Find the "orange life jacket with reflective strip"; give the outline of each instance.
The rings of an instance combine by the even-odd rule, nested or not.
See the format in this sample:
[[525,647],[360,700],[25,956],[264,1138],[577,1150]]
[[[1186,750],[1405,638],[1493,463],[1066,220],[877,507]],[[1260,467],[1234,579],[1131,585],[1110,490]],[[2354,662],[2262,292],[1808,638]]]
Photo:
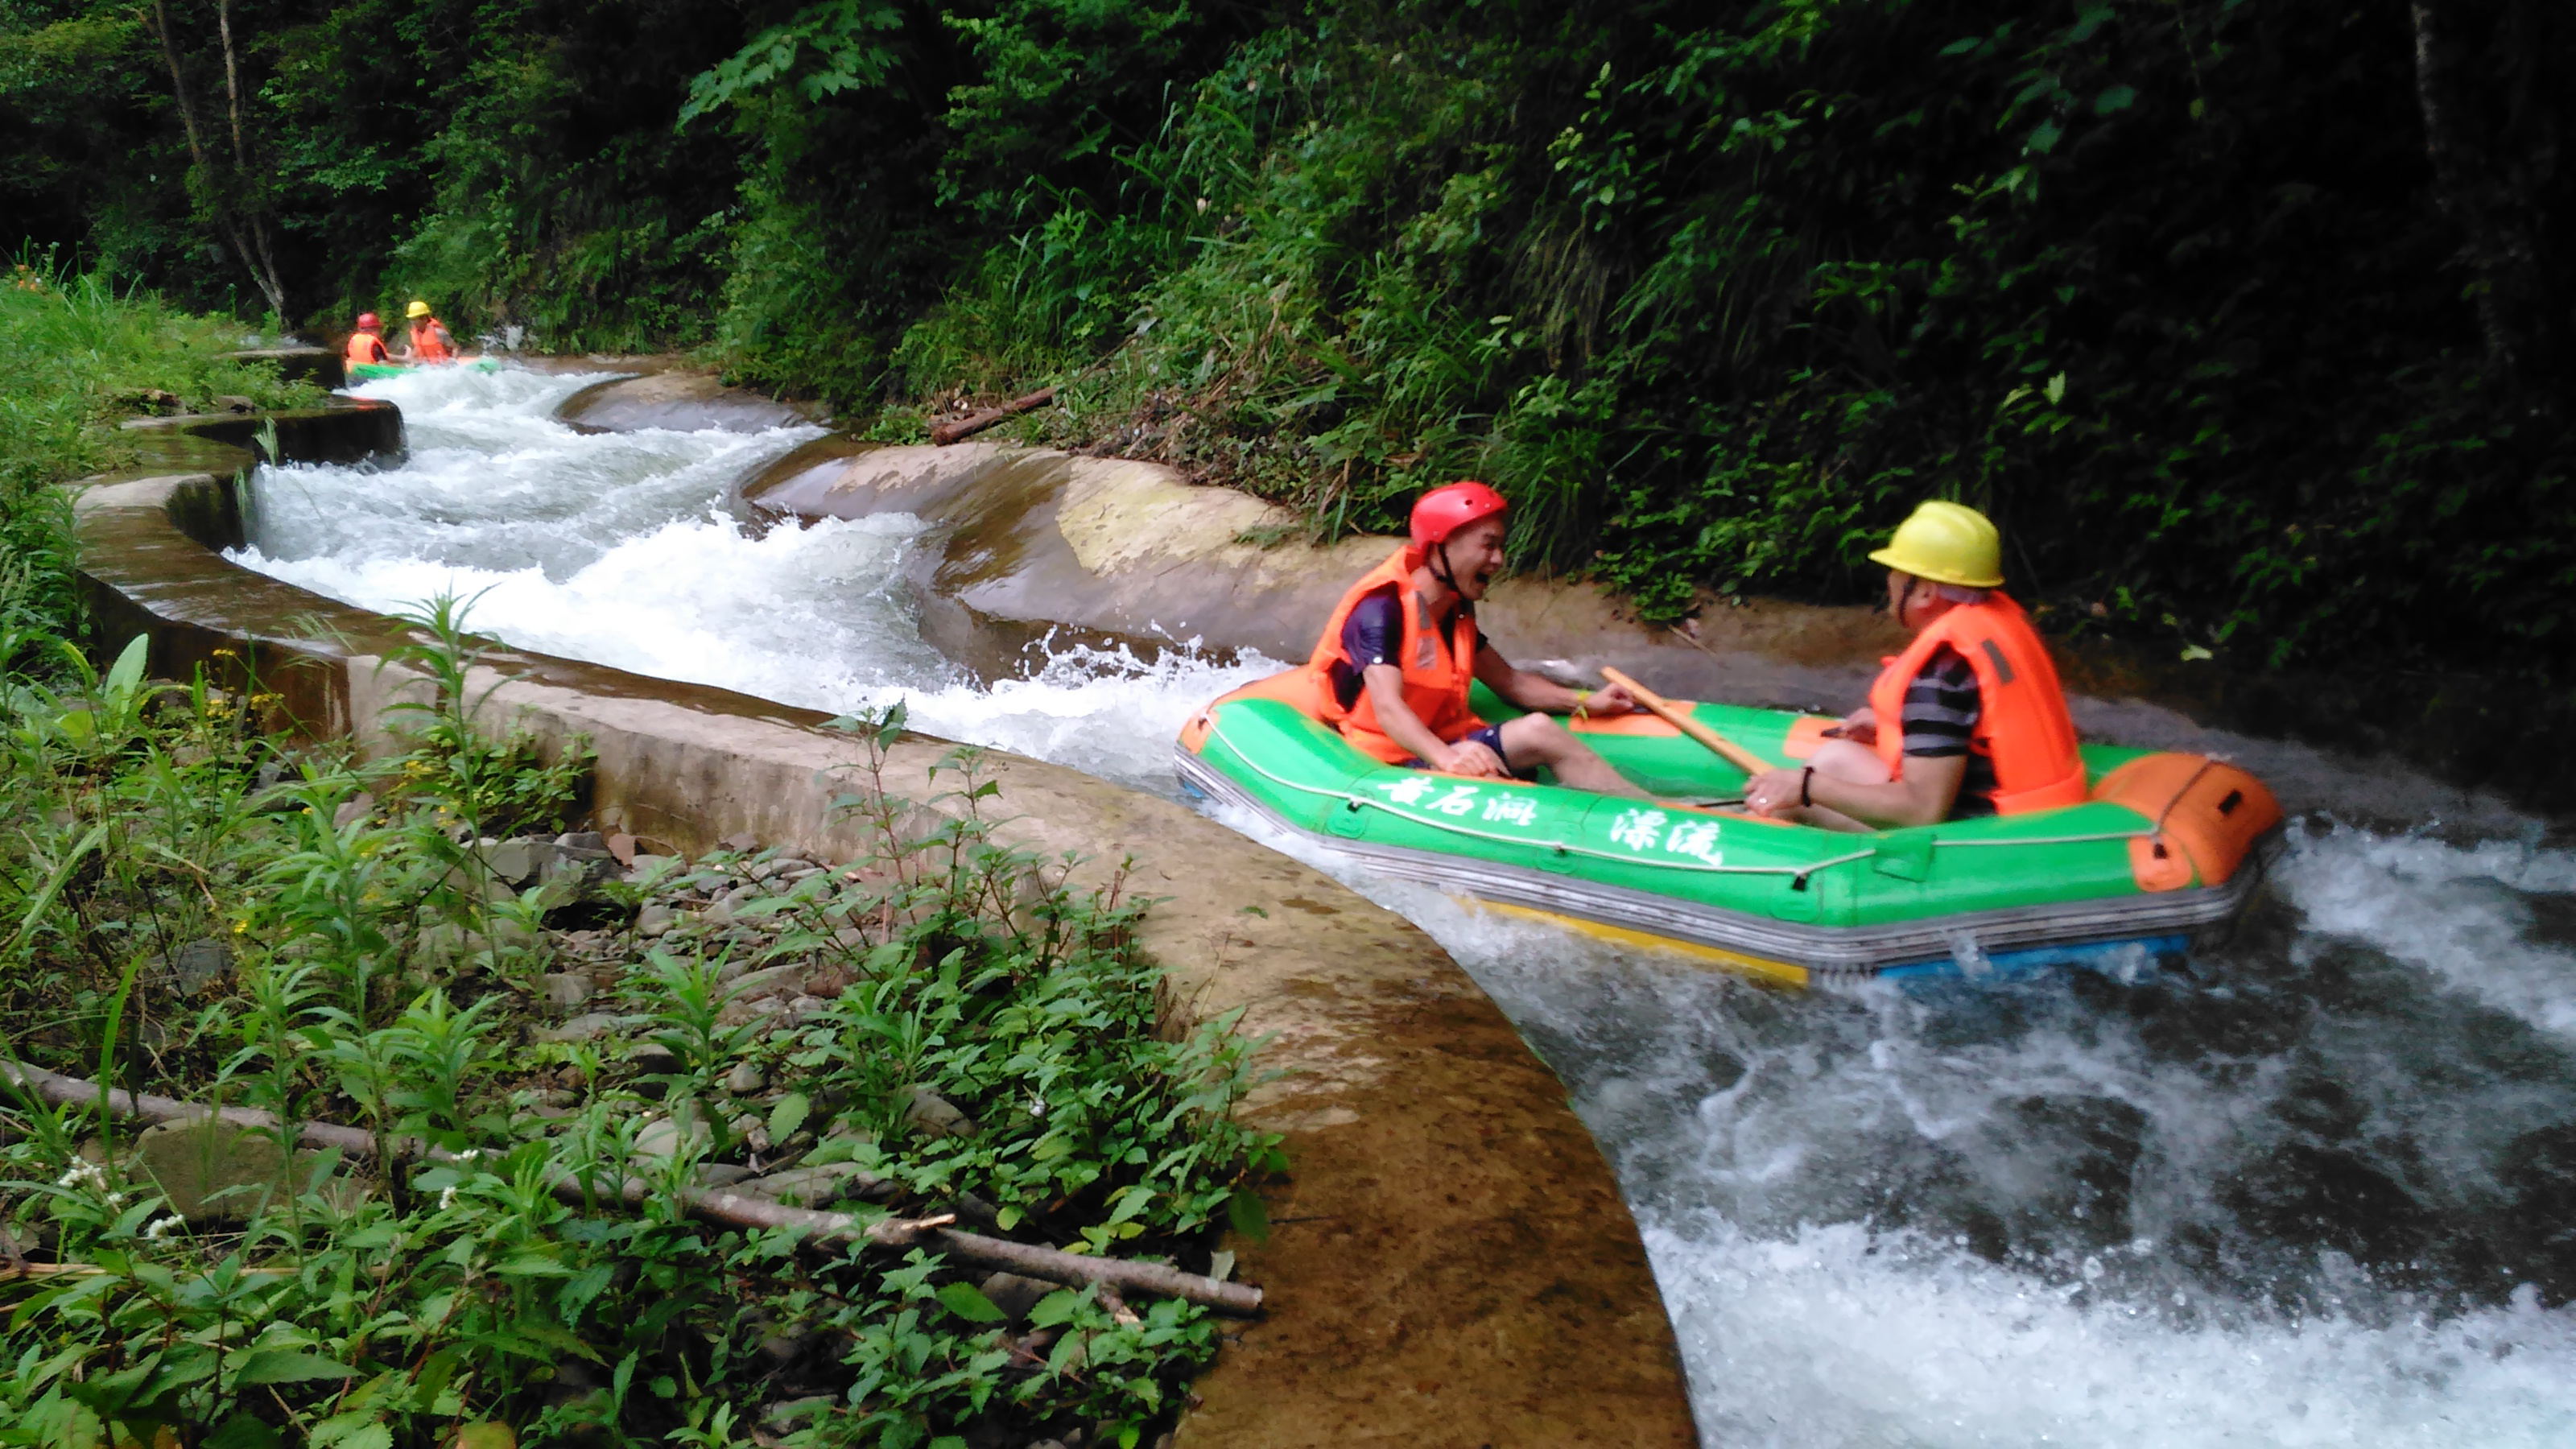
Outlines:
[[1405,546],[1351,587],[1330,615],[1308,664],[1321,716],[1362,752],[1387,763],[1402,763],[1414,753],[1382,732],[1365,686],[1348,710],[1341,706],[1330,675],[1335,663],[1354,665],[1343,646],[1342,631],[1353,609],[1372,594],[1394,590],[1403,623],[1398,661],[1403,675],[1403,700],[1425,727],[1444,742],[1455,741],[1483,726],[1468,704],[1479,637],[1472,613],[1460,606],[1447,641],[1426,627],[1428,611],[1411,578],[1423,560],[1420,551]]
[[441,362],[454,359],[455,352],[448,344],[444,327],[434,316],[427,316],[411,326],[409,336],[413,360],[424,362]]
[[1948,645],[1968,661],[1978,682],[1981,704],[1969,747],[1990,760],[1998,783],[1992,799],[2000,815],[2079,804],[2088,798],[2086,776],[2060,682],[2046,648],[2021,608],[2002,592],[1992,592],[1983,603],[1954,606],[1920,632],[1906,651],[1889,662],[1870,690],[1869,703],[1876,720],[1878,753],[1894,779],[1903,776],[1902,710],[1906,691],[1937,649]]
[[388,352],[381,336],[363,331],[352,333],[348,340],[344,354],[345,363],[352,365],[385,363],[388,359]]

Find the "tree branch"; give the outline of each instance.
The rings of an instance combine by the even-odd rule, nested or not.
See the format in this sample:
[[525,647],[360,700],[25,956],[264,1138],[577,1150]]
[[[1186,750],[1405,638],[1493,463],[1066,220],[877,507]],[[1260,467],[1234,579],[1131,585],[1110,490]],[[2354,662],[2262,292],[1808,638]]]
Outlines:
[[[950,1215],[921,1219],[887,1219],[865,1225],[851,1215],[794,1207],[740,1193],[685,1187],[678,1195],[691,1213],[717,1221],[759,1229],[790,1228],[814,1238],[893,1248],[924,1247],[961,1261],[1075,1287],[1096,1286],[1178,1298],[1236,1316],[1251,1317],[1262,1311],[1263,1290],[1162,1265],[1074,1253],[953,1230]],[[166,1097],[110,1089],[105,1095],[110,1112],[157,1122],[193,1122],[212,1119],[237,1128],[278,1133],[282,1126],[275,1114],[248,1108],[214,1108]],[[93,1082],[11,1062],[0,1062],[0,1079],[57,1105],[96,1106],[101,1090]],[[621,1177],[610,1183],[588,1183],[567,1172],[552,1179],[550,1189],[558,1199],[583,1204],[596,1192],[632,1205],[650,1200],[656,1189],[643,1178]],[[307,1121],[294,1130],[299,1144],[336,1149],[351,1157],[372,1158],[379,1154],[379,1138],[361,1128]],[[411,1136],[383,1142],[385,1152],[397,1160],[456,1162],[456,1155]]]

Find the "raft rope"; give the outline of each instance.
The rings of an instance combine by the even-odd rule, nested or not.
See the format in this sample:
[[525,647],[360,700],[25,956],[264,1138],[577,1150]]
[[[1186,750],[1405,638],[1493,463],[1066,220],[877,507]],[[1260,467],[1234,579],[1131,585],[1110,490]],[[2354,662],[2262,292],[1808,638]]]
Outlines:
[[1801,865],[1725,865],[1693,860],[1652,858],[1639,854],[1617,854],[1559,840],[1544,841],[1483,831],[1446,821],[1430,819],[1398,809],[1390,803],[1345,791],[1294,781],[1266,769],[1224,735],[1222,729],[1210,719],[1208,737],[1224,744],[1246,768],[1285,788],[1344,801],[1351,808],[1370,807],[1410,822],[1442,831],[1504,844],[1545,848],[1560,854],[1580,855],[1620,863],[1703,873],[1745,875],[1782,875],[1796,877],[1801,887],[1806,877],[1822,869],[1872,858],[1879,853],[1874,847]]

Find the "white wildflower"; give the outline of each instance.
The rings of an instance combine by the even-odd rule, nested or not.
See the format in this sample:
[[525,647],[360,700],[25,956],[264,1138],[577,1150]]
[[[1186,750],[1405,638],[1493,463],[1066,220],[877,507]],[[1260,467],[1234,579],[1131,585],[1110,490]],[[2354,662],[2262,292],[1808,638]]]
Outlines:
[[57,1182],[57,1186],[68,1189],[75,1189],[88,1185],[103,1185],[105,1180],[103,1170],[96,1164],[84,1160],[75,1162],[72,1166]]
[[120,1207],[124,1205],[130,1196],[122,1190],[106,1193],[104,1200],[109,1207]]
[[454,1156],[454,1160],[459,1163],[471,1162],[483,1156],[482,1148],[470,1148],[457,1152]]
[[458,1193],[457,1186],[450,1185],[441,1192],[438,1206],[440,1211],[446,1211],[454,1206]]
[[173,1214],[156,1219],[145,1228],[143,1235],[146,1240],[159,1241],[165,1238],[172,1232],[184,1226],[184,1219],[179,1215]]

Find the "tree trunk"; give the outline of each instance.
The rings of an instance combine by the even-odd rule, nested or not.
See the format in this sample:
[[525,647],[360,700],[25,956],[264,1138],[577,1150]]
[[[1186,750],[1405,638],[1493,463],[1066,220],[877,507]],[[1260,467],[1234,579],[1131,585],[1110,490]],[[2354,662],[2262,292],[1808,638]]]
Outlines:
[[248,219],[247,234],[243,219],[233,215],[229,188],[248,172],[240,119],[237,70],[230,34],[228,1],[218,10],[224,46],[235,158],[231,176],[217,167],[204,142],[165,0],[153,0],[154,18],[195,173],[201,177],[208,193],[206,201],[215,230],[247,271],[283,325],[286,314],[286,297],[268,248],[265,220],[254,212]]
[[2558,125],[2554,59],[2563,22],[2544,12],[2543,0],[2411,0],[2417,90],[2438,204],[2464,235],[2460,257],[2474,275],[2470,289],[2489,365],[2508,378],[2539,385],[2554,377],[2565,359],[2566,292],[2552,263],[2546,204],[2556,178]]

